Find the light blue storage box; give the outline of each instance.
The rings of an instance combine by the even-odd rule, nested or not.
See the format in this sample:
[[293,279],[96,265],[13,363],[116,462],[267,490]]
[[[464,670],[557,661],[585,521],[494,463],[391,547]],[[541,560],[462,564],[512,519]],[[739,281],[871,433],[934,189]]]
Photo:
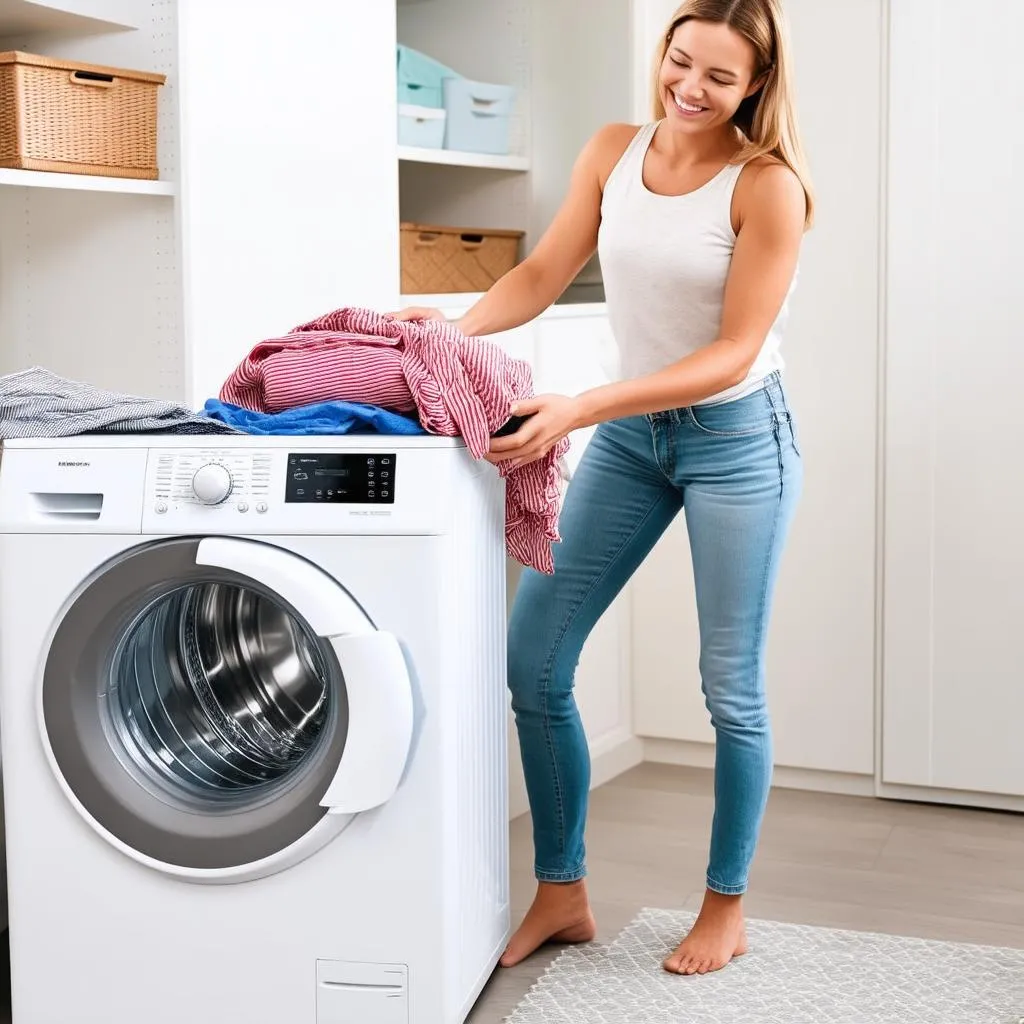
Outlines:
[[405,104],[398,107],[398,145],[421,148],[442,148],[443,144],[446,119],[446,113],[443,109]]
[[441,108],[443,104],[442,82],[446,79],[460,77],[456,72],[430,57],[412,48],[398,44],[397,49],[397,69],[398,103],[402,105],[416,105],[426,107]]
[[510,117],[515,96],[515,87],[477,82],[462,78],[443,80],[444,105],[447,115],[444,147],[450,150],[501,155],[508,155]]

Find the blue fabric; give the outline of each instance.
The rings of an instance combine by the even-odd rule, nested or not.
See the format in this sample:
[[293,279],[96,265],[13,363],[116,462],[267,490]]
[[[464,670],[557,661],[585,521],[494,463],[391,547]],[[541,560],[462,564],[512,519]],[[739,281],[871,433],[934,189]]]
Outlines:
[[265,435],[330,435],[371,433],[398,435],[417,435],[427,433],[416,419],[372,405],[339,401],[311,404],[272,414],[256,412],[210,398],[205,404],[203,414],[211,419],[230,425],[248,434]]

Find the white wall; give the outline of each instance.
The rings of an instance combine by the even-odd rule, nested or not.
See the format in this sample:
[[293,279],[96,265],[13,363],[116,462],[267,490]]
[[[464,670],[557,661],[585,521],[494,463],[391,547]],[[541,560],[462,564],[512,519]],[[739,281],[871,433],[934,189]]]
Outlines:
[[[587,141],[605,124],[630,121],[631,62],[627,43],[631,30],[629,5],[623,0],[534,0],[531,56],[532,102],[531,125],[531,191],[529,242],[534,245],[551,222],[565,198],[573,166]],[[596,255],[577,277],[579,282],[595,282],[601,279]]]
[[[787,384],[798,421],[806,472],[805,493],[783,564],[769,646],[769,698],[775,727],[777,764],[870,777],[874,767],[874,719],[877,382],[879,293],[878,289],[882,0],[788,0],[801,122],[819,196],[817,227],[807,236],[784,352],[788,361]],[[651,745],[648,755],[707,763],[713,735],[700,691],[697,667],[698,642],[690,561],[684,523],[679,519],[639,572],[634,597],[634,676],[636,729],[642,736],[701,745],[696,748]],[[675,5],[651,0],[641,6],[654,41]],[[836,70],[839,66],[855,67],[856,82]]]
[[631,103],[634,121],[639,124],[648,123],[652,117],[652,96],[651,87],[656,49],[660,43],[661,37],[680,4],[680,0],[632,0],[631,65],[632,88]]

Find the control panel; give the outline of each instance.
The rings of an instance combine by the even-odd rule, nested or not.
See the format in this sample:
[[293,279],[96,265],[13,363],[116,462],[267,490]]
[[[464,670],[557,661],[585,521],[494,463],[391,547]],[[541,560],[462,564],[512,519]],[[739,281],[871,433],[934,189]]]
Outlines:
[[[304,528],[323,521],[324,514],[358,520],[367,517],[405,520],[406,515],[421,519],[423,515],[396,492],[398,447],[371,445],[330,450],[330,442],[306,447],[300,442],[291,446],[222,448],[200,445],[151,450],[149,458],[145,515],[151,527],[177,531],[193,527],[202,530],[245,530],[244,521],[252,521],[252,529]],[[432,474],[433,454],[427,451],[402,452],[407,485],[420,490]]]
[[369,504],[393,504],[397,453],[366,453],[334,452],[330,453],[289,453],[285,502],[290,503]]
[[162,536],[185,535],[329,536],[355,535],[426,536],[448,533],[470,496],[504,485],[491,466],[474,458],[456,438],[369,436],[224,437],[219,436],[149,436],[88,439],[43,439],[5,444],[0,502],[0,523],[7,532],[116,533]]

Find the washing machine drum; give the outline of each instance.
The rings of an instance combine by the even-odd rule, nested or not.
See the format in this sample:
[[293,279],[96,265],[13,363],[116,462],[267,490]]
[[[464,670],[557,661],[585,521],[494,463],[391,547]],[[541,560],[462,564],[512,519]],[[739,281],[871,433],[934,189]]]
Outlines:
[[59,778],[89,822],[119,847],[157,865],[187,873],[230,870],[274,858],[323,828],[325,816],[350,816],[388,800],[398,786],[409,751],[412,729],[411,686],[402,650],[394,637],[378,630],[339,583],[297,555],[269,545],[224,538],[168,541],[141,547],[101,568],[66,611],[51,642],[43,680],[43,729]]
[[275,599],[236,583],[192,583],[176,587],[144,609],[126,630],[112,660],[108,701],[111,722],[122,748],[143,774],[206,809],[240,807],[290,781],[334,734],[341,736],[347,723],[344,689],[331,687],[334,667],[322,645],[300,618]]

